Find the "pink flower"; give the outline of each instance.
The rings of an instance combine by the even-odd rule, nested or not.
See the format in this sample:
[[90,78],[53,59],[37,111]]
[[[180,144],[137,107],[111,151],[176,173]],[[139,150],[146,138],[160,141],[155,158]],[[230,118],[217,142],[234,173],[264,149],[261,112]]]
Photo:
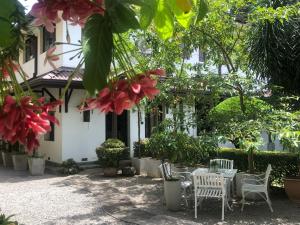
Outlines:
[[54,47],[49,48],[46,53],[46,56],[44,61],[44,65],[48,62],[55,70],[56,68],[56,67],[54,63],[52,62],[57,61],[59,60],[59,56],[54,54],[53,54],[56,49],[56,46],[52,46]]

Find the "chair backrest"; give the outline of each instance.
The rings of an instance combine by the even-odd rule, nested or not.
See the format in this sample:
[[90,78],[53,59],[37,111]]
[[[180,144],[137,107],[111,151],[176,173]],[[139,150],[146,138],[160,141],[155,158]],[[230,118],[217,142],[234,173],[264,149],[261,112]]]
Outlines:
[[269,180],[269,179],[272,169],[271,164],[268,164],[268,167],[267,167],[264,180],[265,180],[264,183],[264,184],[267,188]]
[[210,162],[210,166],[214,163],[216,163],[217,164],[219,169],[233,169],[234,160],[233,162],[233,160],[223,159],[211,159]]
[[167,162],[164,163],[159,166],[160,170],[161,173],[164,180],[169,180],[167,179],[171,178],[172,174],[171,176],[171,165]]
[[225,195],[225,181],[223,176],[218,174],[212,173],[207,173],[197,172],[193,174],[193,181],[195,190],[195,194],[201,193],[201,189],[204,190],[208,190],[205,192],[208,197],[211,193],[212,195],[216,192],[212,191],[208,191],[211,189],[211,190],[215,190],[217,189],[221,190],[223,195]]

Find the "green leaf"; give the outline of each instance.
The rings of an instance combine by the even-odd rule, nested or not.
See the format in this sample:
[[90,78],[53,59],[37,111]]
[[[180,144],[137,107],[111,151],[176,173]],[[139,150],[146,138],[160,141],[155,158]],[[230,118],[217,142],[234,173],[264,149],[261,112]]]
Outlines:
[[102,89],[106,85],[107,81],[107,77],[110,71],[110,67],[112,59],[113,41],[113,36],[110,24],[108,19],[98,14],[95,14],[88,20],[85,26],[84,32],[83,51],[85,58],[85,69],[84,73],[83,82],[84,87],[88,90],[91,95],[95,94],[95,91]]
[[12,31],[11,18],[10,20],[11,15],[15,12],[16,8],[15,1],[9,0],[1,0],[0,15],[0,29],[1,33],[0,38],[0,49],[3,49],[10,46],[13,43],[14,39],[12,35]]
[[106,0],[106,7],[107,5],[106,11],[110,18],[112,23],[113,32],[116,33],[122,33],[126,32],[130,29],[139,29],[140,25],[136,17],[136,13],[127,5],[129,4],[125,4],[118,0]]
[[194,13],[191,9],[188,13],[186,13],[180,8],[176,2],[176,0],[170,0],[169,3],[172,10],[175,15],[176,18],[180,25],[184,27],[184,28],[188,28],[194,15]]
[[198,22],[203,19],[206,15],[208,11],[208,5],[206,1],[207,0],[199,0],[199,5],[197,17],[196,22]]
[[173,35],[174,25],[174,18],[172,12],[168,3],[169,0],[158,0],[158,4],[156,14],[154,18],[154,21],[157,32],[160,37],[165,40],[169,38]]
[[13,38],[11,30],[12,30],[11,24],[7,21],[1,18],[0,19],[0,28],[1,32],[0,39],[0,50],[9,47],[13,43],[15,39]]
[[143,5],[141,7],[140,14],[141,14],[140,18],[140,22],[141,28],[146,29],[151,23],[155,15],[157,7],[157,0],[153,0],[149,1],[145,1]]

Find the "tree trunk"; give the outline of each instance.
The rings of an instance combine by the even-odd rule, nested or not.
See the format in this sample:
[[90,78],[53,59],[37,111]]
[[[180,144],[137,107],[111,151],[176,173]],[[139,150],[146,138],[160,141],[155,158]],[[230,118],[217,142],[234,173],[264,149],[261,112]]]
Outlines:
[[248,152],[248,167],[249,173],[253,174],[254,172],[254,154],[253,149],[249,149]]

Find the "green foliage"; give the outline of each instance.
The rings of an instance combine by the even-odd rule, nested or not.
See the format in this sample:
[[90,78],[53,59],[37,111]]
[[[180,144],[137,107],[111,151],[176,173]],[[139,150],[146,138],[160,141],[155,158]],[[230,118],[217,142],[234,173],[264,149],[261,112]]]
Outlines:
[[77,162],[73,161],[75,160],[71,158],[64,161],[63,162],[61,166],[62,166],[62,173],[67,175],[71,175],[76,174],[80,172],[80,168]]
[[15,215],[5,216],[4,214],[0,214],[0,225],[18,225],[18,222],[16,221],[11,221],[11,218]]
[[[298,155],[296,154],[277,151],[256,151],[254,154],[254,161],[255,171],[259,173],[263,173],[266,169],[268,164],[272,164],[272,171],[270,179],[273,184],[283,185],[283,181],[284,177],[292,176],[296,176],[299,171],[298,165],[299,161]],[[248,166],[248,155],[247,151],[242,150],[238,149],[221,149],[216,156],[219,158],[224,158],[234,160],[234,167],[241,171],[247,172]]]
[[101,144],[101,146],[96,149],[96,151],[100,164],[104,167],[118,167],[119,160],[126,158],[124,157],[128,158],[128,149],[123,142],[117,139],[107,139],[106,141]]
[[85,58],[85,67],[83,81],[84,87],[88,90],[90,94],[94,94],[96,90],[99,90],[103,88],[107,82],[106,79],[110,71],[110,67],[112,59],[113,41],[113,36],[110,24],[108,19],[99,14],[95,14],[89,18],[85,26],[84,32],[83,51]]
[[251,119],[255,119],[259,117],[264,115],[272,110],[272,106],[268,104],[262,100],[256,98],[244,97],[244,103],[246,110],[245,112],[242,112],[241,107],[239,96],[234,96],[236,97],[232,97],[228,98],[220,103],[212,109],[210,113],[210,117],[214,122],[219,123],[225,123],[233,120],[234,121],[238,121],[246,119],[247,120]]
[[25,15],[24,8],[21,3],[16,0],[1,0],[0,17],[0,28],[1,32],[0,39],[0,63],[3,63],[3,60],[10,58],[17,59],[18,57],[19,49],[23,47],[23,41],[24,35],[21,30],[25,30],[27,25],[27,19]]
[[[253,24],[249,33],[249,40],[248,42],[250,69],[256,72],[256,74],[267,80],[272,84],[284,87],[285,91],[291,93],[300,94],[300,71],[299,67],[300,59],[300,46],[299,42],[300,36],[300,28],[299,11],[300,3],[296,0],[283,0],[281,1],[269,1],[267,3],[271,12],[269,15],[271,19],[266,18],[260,22]],[[279,11],[284,9],[297,2],[298,2],[298,6],[295,11],[298,11],[298,15],[291,15],[293,16],[284,15],[285,11],[283,11],[283,18],[274,19],[276,16],[275,10]],[[267,13],[262,12],[263,13],[266,17]]]
[[188,134],[180,132],[161,131],[155,133],[149,138],[149,142],[146,144],[146,148],[147,156],[151,156],[157,158],[165,158],[169,159],[172,163],[179,163],[185,165],[193,165],[201,163],[208,163],[210,155],[218,149],[218,142],[216,138],[204,135],[197,137],[190,137]]
[[149,152],[147,147],[146,147],[149,143],[149,139],[147,138],[145,139],[143,139],[139,142],[135,142],[133,147],[134,151],[134,157],[152,157],[152,155],[150,151]]

